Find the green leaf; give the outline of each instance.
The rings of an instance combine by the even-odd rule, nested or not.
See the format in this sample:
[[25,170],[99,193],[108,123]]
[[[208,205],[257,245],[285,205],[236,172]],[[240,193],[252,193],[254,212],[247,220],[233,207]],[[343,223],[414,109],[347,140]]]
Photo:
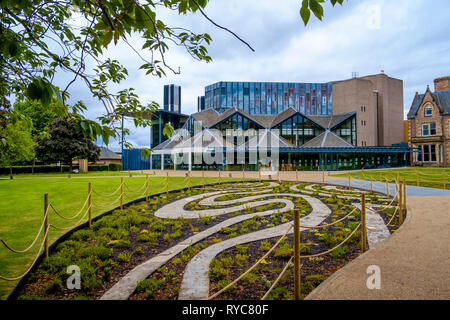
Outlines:
[[302,6],[300,10],[300,15],[305,25],[306,26],[310,18],[310,12],[308,4],[308,0],[303,0]]
[[110,42],[111,42],[113,34],[112,30],[109,30],[105,35],[103,39],[103,46],[106,47],[107,47]]

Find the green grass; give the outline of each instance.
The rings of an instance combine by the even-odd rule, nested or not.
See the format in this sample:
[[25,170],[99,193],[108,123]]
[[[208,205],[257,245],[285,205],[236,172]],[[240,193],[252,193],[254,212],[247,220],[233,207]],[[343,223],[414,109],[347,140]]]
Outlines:
[[[38,177],[30,179],[0,179],[0,237],[15,249],[21,250],[27,247],[35,237],[42,222],[44,202],[44,193],[49,193],[49,201],[61,214],[69,217],[78,212],[86,199],[88,191],[88,182],[92,182],[92,189],[100,193],[112,193],[120,186],[120,177],[96,177],[88,180],[89,175],[96,176],[100,173],[109,175],[114,172],[91,172],[83,178],[78,178]],[[22,274],[34,259],[41,243],[40,238],[33,248],[25,254],[12,253],[0,243],[0,275],[7,277],[15,277]],[[125,176],[124,180],[131,190],[130,194],[124,196],[124,204],[136,199],[144,192],[135,193],[145,182],[145,177],[131,177]],[[117,200],[119,194],[109,197],[103,198],[93,193],[92,198],[93,204],[99,203],[107,208],[93,208],[93,217],[119,206],[119,200],[112,204],[109,202]],[[149,195],[166,191],[166,177],[149,177]],[[5,299],[19,281],[12,282],[0,280],[0,299]],[[49,218],[49,223],[62,227],[72,226],[78,219],[74,221],[67,221],[58,217],[54,212],[50,211]],[[187,187],[187,177],[169,177],[169,190]],[[50,229],[49,238],[50,244],[66,232]],[[191,177],[192,186],[202,184],[202,177]],[[218,182],[218,178],[205,178],[205,183],[211,183]],[[236,180],[222,177],[221,182]],[[126,171],[121,174],[128,174]]]
[[[95,177],[100,176],[98,177],[115,176],[129,176],[130,172],[128,171],[94,171],[86,173],[74,173],[70,174],[72,178],[78,178]],[[70,173],[64,172],[66,173],[46,173],[24,174],[13,174],[14,179],[31,178],[54,177],[58,177],[67,178]],[[145,174],[138,171],[131,171],[132,176],[145,176]],[[10,179],[9,173],[8,175],[0,175],[0,179]]]
[[445,181],[446,189],[450,191],[450,168],[439,168],[417,167],[412,168],[391,169],[381,170],[371,170],[357,171],[341,174],[332,174],[335,176],[348,178],[349,175],[354,178],[365,180],[369,180],[386,182],[386,178],[392,183],[396,178],[398,173],[399,178],[401,181],[405,180],[408,185],[437,188],[444,189],[444,173],[445,175]]

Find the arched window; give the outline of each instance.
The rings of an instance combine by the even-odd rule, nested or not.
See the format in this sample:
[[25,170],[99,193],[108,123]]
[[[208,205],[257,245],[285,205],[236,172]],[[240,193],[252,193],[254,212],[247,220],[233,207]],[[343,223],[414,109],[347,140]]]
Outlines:
[[425,109],[425,117],[429,117],[432,116],[433,110],[432,106],[429,103],[427,106],[426,104],[424,111]]

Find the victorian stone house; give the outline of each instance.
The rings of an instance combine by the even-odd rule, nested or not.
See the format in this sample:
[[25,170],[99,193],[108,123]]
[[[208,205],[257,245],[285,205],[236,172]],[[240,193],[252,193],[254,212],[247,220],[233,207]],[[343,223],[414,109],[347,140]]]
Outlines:
[[410,147],[420,152],[411,153],[411,164],[418,166],[450,166],[450,76],[434,79],[435,89],[433,93],[428,86],[424,94],[416,94],[408,115],[408,142]]

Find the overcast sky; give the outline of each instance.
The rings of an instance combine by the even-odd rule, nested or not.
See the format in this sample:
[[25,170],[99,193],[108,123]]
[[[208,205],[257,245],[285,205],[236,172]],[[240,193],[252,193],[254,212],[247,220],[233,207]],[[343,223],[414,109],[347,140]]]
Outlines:
[[[433,88],[433,78],[450,75],[450,26],[449,22],[450,0],[344,0],[344,5],[333,8],[328,3],[325,7],[325,15],[322,23],[312,16],[309,25],[305,28],[299,14],[301,0],[211,0],[205,10],[208,16],[219,24],[227,27],[251,44],[255,53],[227,32],[215,27],[199,14],[184,16],[165,11],[158,12],[158,18],[173,26],[182,26],[198,33],[207,32],[214,38],[208,52],[214,61],[207,63],[194,61],[182,48],[173,47],[166,56],[167,62],[173,67],[182,71],[179,75],[169,74],[161,79],[147,75],[137,69],[143,62],[125,46],[112,47],[108,54],[126,66],[130,75],[129,79],[122,83],[123,87],[134,87],[145,103],[153,100],[163,105],[163,85],[172,83],[182,85],[182,112],[188,115],[197,111],[197,96],[203,95],[205,86],[220,81],[326,82],[350,78],[353,72],[358,72],[360,76],[379,73],[383,69],[388,76],[404,80],[404,106],[406,115],[416,91],[423,92],[428,84]],[[92,119],[104,112],[103,106],[89,96],[87,89],[79,82],[73,87],[72,96],[74,100],[82,100],[90,107],[85,116]],[[128,122],[132,134],[127,139],[136,146],[149,146],[149,129],[136,129]],[[143,42],[137,37],[130,41],[139,48]],[[111,143],[110,148],[116,149],[118,143]]]

